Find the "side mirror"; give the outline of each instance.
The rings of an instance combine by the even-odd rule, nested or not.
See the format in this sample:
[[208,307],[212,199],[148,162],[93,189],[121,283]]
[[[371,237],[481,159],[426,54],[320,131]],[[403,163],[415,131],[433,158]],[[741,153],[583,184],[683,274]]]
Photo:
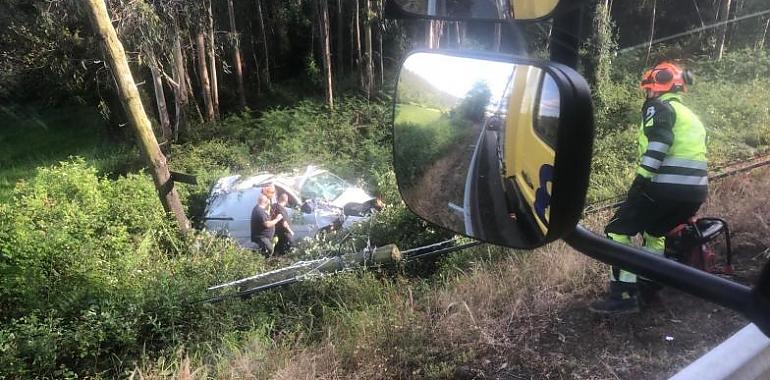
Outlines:
[[588,85],[578,73],[566,66],[511,56],[418,51],[411,54],[403,62],[396,90],[394,113],[394,165],[400,192],[408,207],[421,217],[444,228],[481,240],[514,248],[536,248],[561,237],[575,228],[582,211],[588,184],[593,138],[592,104]]
[[426,18],[457,20],[484,20],[489,21],[536,20],[548,17],[554,13],[558,8],[575,2],[555,0],[479,0],[457,1],[435,0],[395,0],[391,2],[396,6],[397,11],[407,16]]

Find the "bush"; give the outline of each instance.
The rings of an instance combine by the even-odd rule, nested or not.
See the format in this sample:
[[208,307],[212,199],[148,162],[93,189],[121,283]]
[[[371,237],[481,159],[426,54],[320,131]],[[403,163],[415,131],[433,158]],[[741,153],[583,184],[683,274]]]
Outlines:
[[219,328],[231,329],[227,323],[211,324],[212,318],[220,318],[207,307],[195,302],[205,296],[205,288],[214,283],[253,273],[264,268],[261,258],[240,250],[227,241],[202,234],[179,236],[171,221],[164,215],[151,180],[146,175],[136,174],[112,180],[98,177],[94,168],[86,165],[82,159],[75,159],[50,168],[41,168],[32,181],[19,183],[14,192],[14,203],[0,205],[0,336],[0,377],[68,376],[73,373],[94,374],[105,369],[119,369],[121,364],[114,361],[119,357],[127,365],[144,353],[149,353],[199,337],[214,335]]

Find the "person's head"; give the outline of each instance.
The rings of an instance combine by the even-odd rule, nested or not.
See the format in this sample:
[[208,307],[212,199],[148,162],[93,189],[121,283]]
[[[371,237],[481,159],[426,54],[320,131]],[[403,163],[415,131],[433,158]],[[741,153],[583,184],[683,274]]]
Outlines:
[[678,65],[672,62],[664,61],[656,65],[644,73],[640,84],[640,88],[645,91],[645,94],[648,99],[657,97],[663,94],[671,92],[687,92],[687,86],[693,84],[693,73],[689,70],[683,69]]
[[270,199],[266,196],[264,194],[260,194],[257,198],[257,204],[259,207],[264,209],[265,208],[269,205],[270,201]]
[[266,185],[262,187],[262,195],[264,195],[269,198],[267,199],[272,199],[274,196],[276,192],[275,186],[271,183]]
[[288,194],[284,192],[285,193],[281,193],[278,197],[278,203],[282,205],[286,205],[288,202],[288,198],[289,200]]

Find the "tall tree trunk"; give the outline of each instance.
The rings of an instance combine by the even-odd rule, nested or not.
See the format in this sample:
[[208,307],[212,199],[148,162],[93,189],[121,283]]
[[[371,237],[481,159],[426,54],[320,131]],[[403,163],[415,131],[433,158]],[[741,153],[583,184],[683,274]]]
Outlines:
[[218,80],[216,58],[216,43],[214,29],[214,22],[212,6],[212,0],[210,0],[208,4],[208,55],[211,84],[211,88],[212,106],[213,104],[215,118],[218,118],[219,114],[219,105]]
[[[721,60],[723,56],[725,48],[728,26],[726,23],[719,28],[717,52],[717,60]],[[731,4],[731,0],[721,0],[719,15],[720,17],[720,22],[724,22],[728,21],[729,17]]]
[[261,95],[261,88],[260,67],[261,65],[259,60],[257,54],[258,47],[256,41],[253,31],[254,31],[253,25],[251,21],[249,21],[250,29],[251,33],[249,38],[251,50],[251,56],[254,66],[254,70],[252,71],[256,80],[256,85],[257,95]]
[[105,58],[109,63],[118,88],[120,98],[129,120],[130,125],[138,137],[140,148],[148,162],[153,179],[165,211],[173,214],[181,231],[189,231],[190,223],[186,216],[169,171],[166,158],[162,153],[152,130],[151,124],[145,112],[122,45],[112,24],[104,0],[88,0],[84,2],[91,23],[98,37],[104,46]]
[[461,50],[462,46],[462,37],[460,29],[460,25],[461,21],[457,21],[453,23],[454,25],[456,41],[456,48]]
[[361,41],[360,20],[360,0],[355,0],[355,35],[356,41],[357,59],[356,63],[357,69],[359,73],[360,86],[364,88],[366,87],[365,83],[366,83],[364,71],[362,68],[363,57]]
[[336,42],[337,46],[336,47],[335,60],[337,77],[340,78],[342,77],[344,66],[344,39],[343,28],[344,24],[342,0],[337,0],[336,34],[337,34]]
[[657,0],[653,0],[653,6],[650,25],[650,33],[648,47],[645,60],[645,66],[649,66],[649,60],[651,52],[651,48],[652,42],[654,38],[655,27],[656,9]]
[[383,44],[383,39],[384,27],[383,20],[384,4],[384,0],[377,0],[377,16],[376,20],[378,41],[379,61],[380,87],[384,86],[384,67]]
[[330,36],[330,32],[328,10],[328,0],[320,0],[317,8],[319,15],[319,21],[320,41],[322,58],[325,77],[325,93],[327,103],[332,110],[334,108],[333,93],[333,83],[332,66]]
[[372,32],[372,20],[371,16],[372,12],[371,4],[371,0],[366,0],[366,9],[365,32],[366,56],[366,77],[367,85],[366,87],[367,97],[370,98],[375,90],[374,81],[373,49]]
[[205,120],[203,114],[198,103],[195,99],[195,95],[193,91],[192,81],[189,75],[189,72],[185,72],[185,80],[187,84],[186,87],[188,91],[188,98],[191,99],[197,114],[199,120],[202,124]]
[[270,77],[269,54],[268,44],[268,40],[264,23],[263,15],[262,11],[261,0],[256,0],[260,29],[261,32],[264,51],[264,75],[265,83],[268,89],[268,90],[272,90],[272,86]]
[[146,57],[153,81],[154,92],[156,103],[163,141],[166,147],[168,147],[172,139],[171,123],[169,118],[164,89],[163,85],[162,72],[156,59],[150,52],[147,52]]
[[179,26],[175,17],[173,21],[174,36],[173,55],[173,78],[176,84],[173,88],[175,101],[175,111],[176,115],[173,130],[173,140],[177,142],[180,128],[185,124],[186,118],[186,112],[189,100],[187,94],[188,90],[186,80],[185,60],[182,50]]
[[214,120],[215,111],[214,110],[209,75],[206,60],[206,47],[204,29],[202,25],[201,26],[196,38],[198,71],[201,88],[201,93],[204,103],[206,120],[210,121]]
[[233,0],[227,0],[228,8],[228,12],[231,34],[231,42],[233,46],[233,61],[234,73],[236,80],[237,90],[240,108],[245,110],[246,106],[246,102],[244,84],[242,69],[242,64],[240,46],[240,39],[236,27],[235,17],[233,4]]

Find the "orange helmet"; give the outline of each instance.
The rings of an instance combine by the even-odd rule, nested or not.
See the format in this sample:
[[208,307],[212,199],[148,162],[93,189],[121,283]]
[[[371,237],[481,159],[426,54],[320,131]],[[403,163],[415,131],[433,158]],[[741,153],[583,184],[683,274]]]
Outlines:
[[676,92],[680,91],[687,92],[687,85],[691,85],[694,79],[690,70],[684,70],[674,63],[666,61],[658,64],[644,73],[640,85],[641,89],[648,89],[657,92]]

